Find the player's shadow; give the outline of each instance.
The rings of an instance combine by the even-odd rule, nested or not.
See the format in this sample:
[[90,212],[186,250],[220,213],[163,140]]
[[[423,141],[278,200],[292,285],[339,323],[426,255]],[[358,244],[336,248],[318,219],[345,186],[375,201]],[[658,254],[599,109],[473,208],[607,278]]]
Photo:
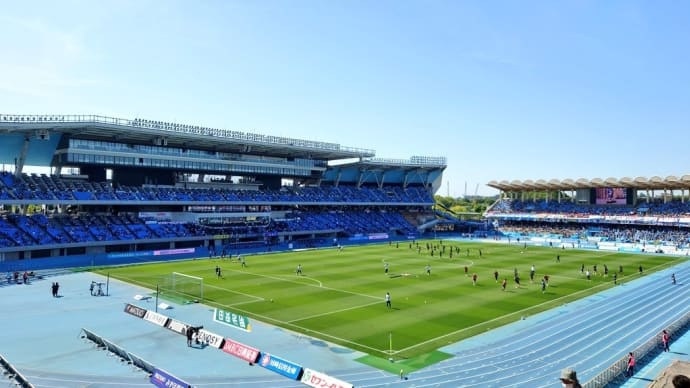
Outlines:
[[192,341],[192,343],[189,347],[193,349],[205,349],[208,345],[207,343],[203,342]]
[[652,382],[655,380],[653,379],[646,378],[642,377],[631,377],[631,379],[639,380],[641,381]]

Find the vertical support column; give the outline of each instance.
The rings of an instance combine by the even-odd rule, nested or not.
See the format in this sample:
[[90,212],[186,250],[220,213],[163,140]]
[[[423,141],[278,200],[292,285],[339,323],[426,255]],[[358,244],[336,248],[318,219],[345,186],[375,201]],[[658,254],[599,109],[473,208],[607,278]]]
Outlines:
[[15,176],[19,177],[22,174],[24,165],[26,160],[26,156],[28,152],[29,142],[30,144],[30,138],[28,134],[24,137],[24,142],[21,149],[19,157],[15,159]]

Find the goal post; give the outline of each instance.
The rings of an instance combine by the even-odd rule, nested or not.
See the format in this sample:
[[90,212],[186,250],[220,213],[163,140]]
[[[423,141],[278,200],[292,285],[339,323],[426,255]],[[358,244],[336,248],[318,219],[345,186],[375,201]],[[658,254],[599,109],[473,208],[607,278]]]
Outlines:
[[184,301],[202,301],[204,297],[203,293],[204,289],[203,278],[178,272],[172,272],[171,275],[164,277],[159,285],[159,290],[162,295],[177,299],[181,299]]

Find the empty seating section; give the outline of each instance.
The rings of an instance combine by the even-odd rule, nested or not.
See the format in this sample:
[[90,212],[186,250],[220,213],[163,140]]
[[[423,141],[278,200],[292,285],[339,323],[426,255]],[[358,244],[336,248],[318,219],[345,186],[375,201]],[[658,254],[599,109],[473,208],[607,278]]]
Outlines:
[[56,243],[54,239],[49,233],[46,233],[44,229],[29,217],[16,215],[11,215],[7,218],[29,237],[34,243],[33,245],[43,245]]
[[[362,186],[284,187],[277,190],[230,190],[223,188],[140,187],[115,186],[108,182],[91,182],[87,180],[35,174],[18,177],[3,171],[0,175],[0,201],[29,200],[36,204],[54,203],[63,204],[89,205],[91,201],[107,201],[116,205],[129,201],[137,201],[136,206],[145,206],[148,201],[153,206],[160,202],[203,202],[207,205],[262,204],[287,207],[285,219],[273,220],[268,217],[247,223],[209,224],[177,223],[138,218],[134,212],[116,215],[82,213],[75,215],[58,214],[49,217],[43,214],[24,215],[10,214],[0,216],[0,248],[44,245],[49,246],[95,242],[148,240],[206,236],[222,234],[241,235],[249,239],[263,240],[266,233],[283,233],[297,234],[302,232],[323,231],[345,235],[390,232],[405,234],[416,232],[416,227],[401,214],[401,208],[385,206],[395,204],[428,206],[434,202],[431,195],[424,187],[374,186]],[[299,210],[294,212],[293,204],[300,204]],[[103,206],[96,202],[93,206]]]
[[134,187],[120,186],[114,187],[108,182],[94,182],[43,175],[25,174],[18,178],[3,171],[0,180],[0,199],[34,200],[39,201],[177,201],[220,202],[284,202],[341,203],[416,203],[433,204],[433,197],[423,187],[409,187],[385,186],[381,188],[363,186],[359,188],[352,186],[337,186],[290,188],[286,187],[279,190],[223,190],[214,188],[204,189]]
[[0,248],[9,247],[79,243],[97,241],[139,240],[148,239],[184,237],[202,235],[203,231],[197,233],[197,229],[185,224],[161,224],[147,223],[133,216],[106,216],[102,215],[62,216],[57,216],[49,218],[42,214],[35,214],[31,216],[17,215],[10,215],[0,219]]
[[404,216],[399,213],[393,213],[377,211],[360,211],[353,210],[349,211],[333,211],[311,212],[305,211],[291,214],[286,220],[276,222],[275,227],[277,231],[293,232],[327,230],[342,231],[350,235],[365,233],[375,233],[388,232],[394,230],[404,234],[416,232],[416,228],[406,220]]
[[61,215],[48,218],[42,214],[35,214],[31,216],[11,215],[0,219],[0,248],[9,247],[64,244],[90,242],[158,239],[228,234],[262,238],[268,232],[286,232],[295,233],[315,231],[324,231],[339,232],[348,235],[371,233],[396,232],[405,235],[416,232],[416,228],[401,213],[376,210],[367,211],[361,210],[326,210],[322,211],[303,211],[288,213],[285,219],[275,220],[263,220],[252,223],[247,223],[209,226],[192,224],[148,222],[132,215],[117,216],[111,215],[89,215],[71,216]]
[[16,226],[12,224],[5,219],[0,218],[0,243],[8,244],[4,246],[24,246],[35,245],[35,242],[31,240],[31,237],[29,236]]

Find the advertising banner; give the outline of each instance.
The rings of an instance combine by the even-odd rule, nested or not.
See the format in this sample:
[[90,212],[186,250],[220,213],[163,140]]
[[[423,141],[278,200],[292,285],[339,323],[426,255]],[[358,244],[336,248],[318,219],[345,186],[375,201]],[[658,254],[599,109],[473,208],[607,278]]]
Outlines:
[[172,331],[182,335],[186,335],[186,331],[190,328],[189,327],[188,325],[182,322],[178,321],[174,319],[170,319],[166,326],[166,328],[167,328]]
[[145,218],[152,219],[160,221],[168,221],[172,219],[172,212],[139,212],[139,218]]
[[259,350],[245,345],[227,338],[225,338],[224,343],[221,350],[227,353],[252,363],[255,363],[258,358],[260,353]]
[[187,388],[192,386],[176,377],[171,375],[163,370],[156,368],[150,378],[150,382],[154,385],[158,387],[165,388]]
[[270,354],[266,353],[262,353],[258,364],[263,367],[267,369],[277,373],[294,380],[297,380],[302,370],[302,367],[298,365],[291,362]]
[[180,249],[175,249],[157,250],[153,251],[153,255],[156,256],[172,255],[179,254],[186,254],[193,253],[195,252],[195,248],[178,248]]
[[313,370],[308,368],[304,368],[304,372],[300,381],[306,385],[315,388],[353,388],[353,385],[338,379],[319,372]]
[[160,326],[165,326],[169,318],[168,317],[158,313],[151,311],[147,311],[143,319]]
[[133,315],[139,318],[143,318],[146,314],[147,310],[134,305],[128,303],[125,307],[124,311],[129,314]]
[[206,330],[202,329],[198,332],[197,338],[200,342],[205,343],[213,347],[220,349],[223,344],[224,338],[221,336]]
[[247,332],[251,332],[251,325],[248,318],[244,316],[231,312],[216,308],[214,312],[213,320]]
[[109,253],[105,256],[110,259],[127,258],[131,257],[148,256],[152,256],[154,252],[150,251],[134,251],[132,252],[121,252]]

